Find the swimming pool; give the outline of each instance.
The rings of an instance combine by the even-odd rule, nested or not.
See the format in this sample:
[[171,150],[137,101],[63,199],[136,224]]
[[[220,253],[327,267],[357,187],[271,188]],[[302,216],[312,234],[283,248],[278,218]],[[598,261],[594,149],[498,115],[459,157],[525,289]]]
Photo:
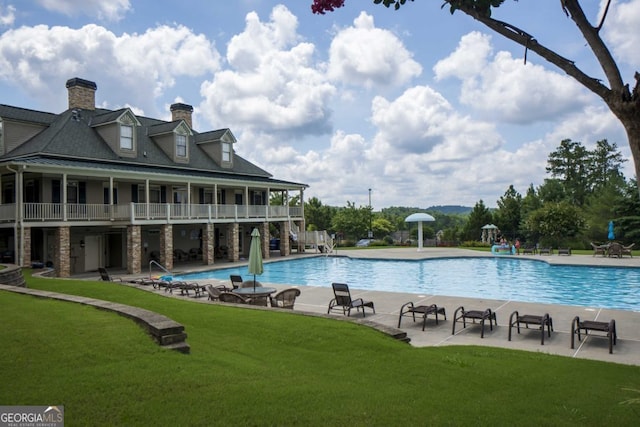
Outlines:
[[[256,278],[262,283],[287,284],[330,287],[331,282],[348,283],[352,288],[385,291],[495,299],[607,308],[640,311],[640,268],[587,267],[550,265],[545,262],[510,258],[452,258],[421,260],[383,260],[355,259],[344,257],[316,257],[295,260],[264,263],[264,273]],[[247,266],[175,276],[173,280],[204,280],[213,278],[227,280],[231,274],[238,274],[249,280]]]

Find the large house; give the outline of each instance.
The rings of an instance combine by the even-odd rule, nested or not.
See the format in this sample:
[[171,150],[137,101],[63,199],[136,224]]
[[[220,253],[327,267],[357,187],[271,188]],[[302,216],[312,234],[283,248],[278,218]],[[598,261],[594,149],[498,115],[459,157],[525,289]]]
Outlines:
[[[290,255],[295,230],[304,230],[304,184],[275,179],[269,173],[235,153],[236,139],[229,129],[198,132],[192,128],[192,106],[180,103],[171,105],[172,121],[167,121],[138,116],[129,108],[114,110],[95,108],[96,83],[78,78],[66,81],[69,109],[59,114],[31,110],[0,104],[0,250],[4,257],[0,262],[13,262],[24,267],[39,263],[53,267],[58,277],[96,270],[100,267],[126,268],[129,274],[140,273],[156,263],[170,271],[176,262],[193,259],[209,266],[222,259],[235,261],[248,254],[251,230],[256,227],[260,231],[264,256],[269,257],[269,240],[274,229],[281,238],[279,248],[281,255]],[[288,206],[288,200],[298,196],[298,206]],[[283,201],[277,205],[270,205],[270,199]]]

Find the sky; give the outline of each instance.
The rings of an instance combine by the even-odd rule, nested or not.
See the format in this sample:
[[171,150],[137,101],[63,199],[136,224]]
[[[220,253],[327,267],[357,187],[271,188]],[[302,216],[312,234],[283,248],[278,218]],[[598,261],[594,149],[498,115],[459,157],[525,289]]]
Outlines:
[[[311,14],[311,0],[237,0],[231,1],[189,0],[0,0],[0,103],[59,114],[68,108],[65,81],[76,76],[97,83],[97,107],[115,109],[126,107],[143,116],[171,120],[169,106],[178,101],[194,106],[193,128],[200,132],[229,127],[237,139],[235,151],[280,179],[308,184],[304,200],[314,197],[330,206],[368,206],[370,198],[373,211],[392,206],[425,208],[440,205],[474,206],[480,200],[492,208],[511,185],[524,196],[530,185],[537,187],[545,181],[548,156],[565,138],[580,142],[589,150],[602,138],[616,144],[626,160],[622,172],[633,179],[633,164],[624,128],[598,97],[530,51],[525,56],[524,48],[495,34],[462,13],[450,14],[441,1],[415,0],[396,11],[374,4],[372,0],[346,0],[346,6],[326,15]],[[557,0],[507,0],[492,16],[519,27],[593,77],[607,81],[572,21],[564,14]],[[640,0],[614,0],[601,33],[619,65],[624,81],[634,85],[633,72],[640,69]],[[587,17],[596,25],[605,1],[583,0]]]

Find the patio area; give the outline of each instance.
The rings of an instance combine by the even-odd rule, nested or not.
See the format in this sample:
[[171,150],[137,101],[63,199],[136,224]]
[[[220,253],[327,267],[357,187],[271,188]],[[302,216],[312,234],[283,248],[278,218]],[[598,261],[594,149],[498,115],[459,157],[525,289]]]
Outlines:
[[[528,303],[513,301],[412,294],[399,292],[365,291],[351,287],[352,296],[375,302],[375,314],[368,311],[364,320],[361,314],[352,314],[350,320],[386,330],[397,328],[401,305],[411,301],[416,305],[435,305],[446,308],[447,320],[440,318],[438,326],[430,315],[423,332],[421,317],[414,323],[410,317],[403,318],[400,330],[406,333],[411,345],[418,347],[452,345],[477,345],[515,349],[640,366],[640,312],[564,305]],[[455,248],[425,248],[419,252],[412,248],[392,249],[345,250],[338,254],[356,258],[401,259],[420,259],[481,256],[494,256],[489,253]],[[302,291],[295,304],[295,312],[308,315],[327,316],[338,319],[348,319],[338,314],[327,315],[328,302],[334,297],[330,285],[320,287],[272,284],[266,284],[279,290],[296,286]],[[561,256],[557,255],[521,255],[522,258],[542,259],[551,264],[557,264],[629,267],[640,267],[640,258],[607,258],[584,255]],[[575,340],[575,348],[571,349],[571,324],[576,315],[582,320],[607,322],[615,318],[617,329],[617,343],[613,347],[613,354],[608,353],[608,339],[601,334],[592,333],[586,338],[583,332],[581,341]],[[540,331],[534,324],[527,330],[522,325],[520,334],[512,328],[512,341],[508,340],[510,315],[516,310],[521,314],[541,315],[548,313],[553,321],[553,331],[550,337],[545,336],[544,345],[540,344]],[[480,338],[480,325],[467,322],[465,329],[460,321],[452,334],[454,311],[462,306],[467,310],[484,310],[489,308],[496,313],[497,324],[491,331],[486,324],[484,338]],[[177,294],[173,294],[147,286],[142,288],[170,297],[185,298]],[[199,283],[225,284],[229,286],[231,282],[211,279]],[[191,298],[194,302],[214,304],[204,298]],[[223,268],[238,265],[227,263],[216,267]],[[184,270],[193,270],[188,266],[184,266]]]

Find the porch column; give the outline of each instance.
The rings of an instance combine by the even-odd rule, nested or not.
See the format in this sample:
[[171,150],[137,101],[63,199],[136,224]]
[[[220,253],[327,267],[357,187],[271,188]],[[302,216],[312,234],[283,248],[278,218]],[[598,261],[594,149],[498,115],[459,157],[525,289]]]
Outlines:
[[141,265],[142,261],[141,227],[138,225],[129,225],[127,228],[127,272],[130,274],[138,274],[143,270]]
[[280,239],[280,253],[283,257],[291,254],[290,241],[290,225],[288,221],[282,221],[280,228],[281,232]]
[[214,239],[214,235],[215,225],[208,222],[203,230],[202,240],[203,262],[207,265],[214,265],[214,246],[215,242]]
[[28,268],[31,267],[31,227],[22,227],[22,235],[23,239],[21,247],[22,251],[23,249],[22,267]]
[[57,277],[67,278],[71,276],[70,251],[70,227],[58,227],[55,232],[55,242],[54,265]]
[[229,252],[228,257],[229,261],[235,262],[239,261],[239,223],[232,223],[228,229],[228,237],[229,241],[228,250]]
[[262,241],[262,247],[263,259],[270,259],[270,236],[269,223],[265,221],[259,229]]
[[161,226],[160,239],[160,264],[165,268],[170,271],[172,270],[173,266],[173,239],[172,224],[165,224]]

